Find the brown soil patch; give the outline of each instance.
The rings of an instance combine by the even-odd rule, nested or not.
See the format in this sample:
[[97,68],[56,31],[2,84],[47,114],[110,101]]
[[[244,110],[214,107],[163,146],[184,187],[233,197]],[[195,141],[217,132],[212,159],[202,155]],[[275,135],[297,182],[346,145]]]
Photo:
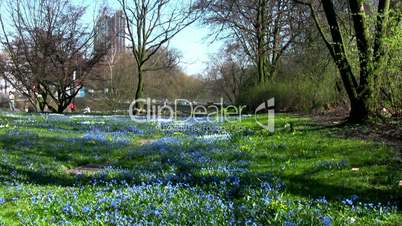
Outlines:
[[153,143],[157,140],[154,139],[142,139],[137,142],[142,146]]
[[92,164],[86,164],[88,165],[81,166],[66,170],[66,173],[76,175],[90,175],[95,174],[99,172],[105,167],[104,165]]

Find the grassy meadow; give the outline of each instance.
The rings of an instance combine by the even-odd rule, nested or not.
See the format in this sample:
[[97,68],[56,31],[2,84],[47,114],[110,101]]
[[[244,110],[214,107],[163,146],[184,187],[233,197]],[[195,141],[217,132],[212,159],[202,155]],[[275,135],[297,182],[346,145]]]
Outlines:
[[20,114],[0,113],[0,225],[325,225],[398,225],[402,220],[401,208],[402,192],[399,182],[402,178],[400,151],[386,144],[342,135],[343,128],[323,126],[306,117],[287,115],[276,115],[276,133],[270,133],[257,125],[253,116],[234,123],[209,122],[192,120],[188,122],[170,121],[158,121],[143,123],[134,123],[124,116],[99,116],[40,114]]

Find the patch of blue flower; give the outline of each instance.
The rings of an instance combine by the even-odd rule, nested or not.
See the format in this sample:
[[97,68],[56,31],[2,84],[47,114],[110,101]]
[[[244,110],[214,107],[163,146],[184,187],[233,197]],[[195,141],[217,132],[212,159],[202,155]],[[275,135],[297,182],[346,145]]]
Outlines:
[[[367,222],[386,223],[388,218],[397,211],[396,207],[389,205],[365,203],[356,195],[336,200],[329,200],[325,197],[314,198],[300,197],[289,193],[285,184],[280,178],[270,175],[261,175],[252,170],[253,163],[249,154],[229,142],[234,136],[225,131],[219,123],[197,122],[167,122],[163,125],[150,123],[142,127],[138,125],[128,125],[126,117],[94,117],[89,119],[83,116],[70,116],[48,115],[15,121],[16,130],[8,130],[0,140],[15,141],[20,151],[37,146],[41,137],[34,132],[27,132],[24,128],[33,127],[68,134],[65,138],[50,144],[42,144],[36,149],[37,155],[26,157],[19,154],[10,155],[11,148],[4,150],[0,148],[0,184],[7,186],[7,193],[0,193],[0,208],[7,208],[24,205],[25,209],[17,209],[16,223],[23,225],[287,225],[340,225],[359,224]],[[100,155],[107,164],[101,166],[91,175],[68,175],[63,167],[78,162],[88,163],[89,154]],[[326,160],[317,163],[315,170],[342,169],[350,165],[348,161]],[[143,136],[151,141],[141,145],[135,145],[135,139]],[[287,144],[273,144],[270,149],[285,149]],[[124,152],[128,155],[121,158],[114,158],[113,152]],[[59,153],[69,151],[76,151],[76,155],[63,156]],[[39,183],[33,183],[37,177],[50,178]],[[42,151],[42,147],[50,147],[47,153]]]

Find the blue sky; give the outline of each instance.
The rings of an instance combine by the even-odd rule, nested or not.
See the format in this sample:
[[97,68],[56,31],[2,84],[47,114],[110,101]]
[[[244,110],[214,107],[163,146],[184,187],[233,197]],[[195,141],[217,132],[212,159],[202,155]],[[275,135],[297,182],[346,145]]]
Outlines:
[[[211,41],[208,37],[211,31],[208,28],[197,23],[195,23],[184,30],[176,36],[170,41],[170,47],[179,51],[182,57],[180,65],[185,72],[190,75],[196,75],[204,72],[208,64],[209,57],[217,54],[223,42],[215,42],[211,45]],[[93,21],[95,12],[98,13],[101,6],[106,4],[110,7],[115,9],[119,6],[116,0],[71,0],[76,4],[81,4],[89,6],[87,18],[88,22]],[[8,14],[4,13],[4,4],[0,11],[4,15]],[[2,2],[5,3],[1,0],[0,1],[0,7]]]
[[211,31],[207,28],[194,24],[182,32],[177,35],[171,42],[170,46],[174,48],[179,50],[183,56],[181,66],[185,72],[191,75],[203,72],[207,66],[210,56],[216,55],[222,43],[220,42],[211,43],[211,39],[208,38],[208,35]]

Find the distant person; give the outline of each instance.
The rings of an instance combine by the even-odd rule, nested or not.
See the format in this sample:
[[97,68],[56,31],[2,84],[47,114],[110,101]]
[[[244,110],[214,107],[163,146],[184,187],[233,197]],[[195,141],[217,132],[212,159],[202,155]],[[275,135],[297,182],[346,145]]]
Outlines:
[[86,113],[91,113],[91,110],[89,106],[88,106],[84,108],[83,112]]
[[15,105],[15,96],[13,92],[11,90],[9,93],[9,101],[10,111],[14,112],[15,110],[16,112]]
[[76,105],[74,103],[70,103],[68,106],[68,108],[72,111],[70,112],[75,112],[76,110]]

